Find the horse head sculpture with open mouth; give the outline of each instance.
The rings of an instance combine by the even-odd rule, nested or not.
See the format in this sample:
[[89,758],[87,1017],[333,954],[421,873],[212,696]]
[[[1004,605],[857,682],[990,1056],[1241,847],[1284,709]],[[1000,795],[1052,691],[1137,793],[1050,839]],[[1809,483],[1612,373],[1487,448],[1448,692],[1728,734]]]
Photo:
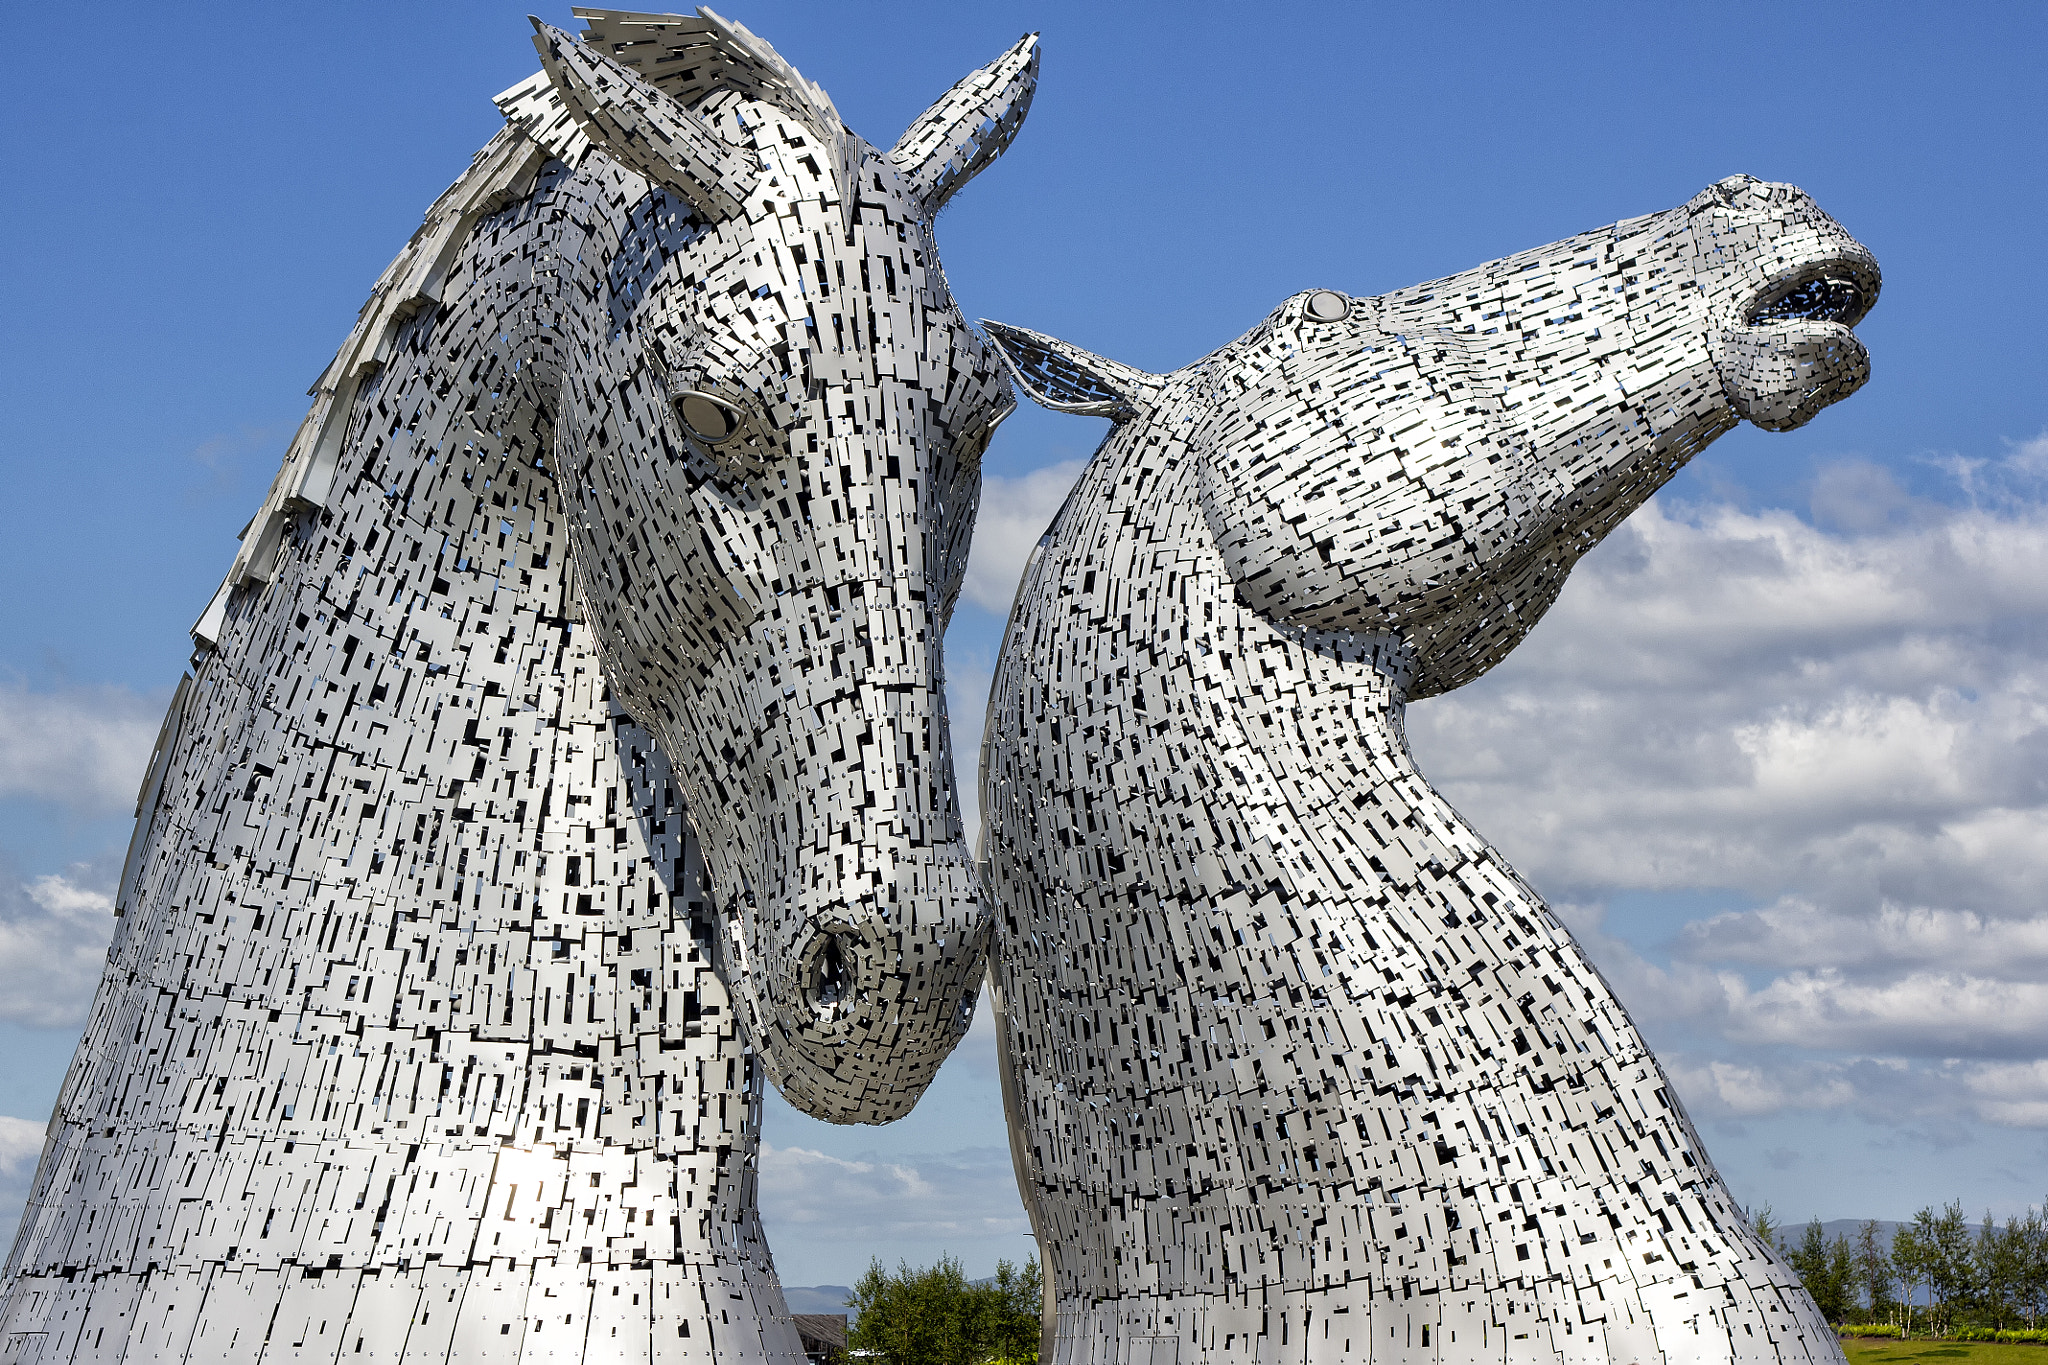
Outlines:
[[1417,772],[1401,730],[1404,704],[1463,685],[1505,657],[1555,599],[1572,565],[1708,443],[1744,420],[1784,431],[1857,390],[1870,366],[1852,328],[1877,298],[1876,261],[1800,190],[1734,176],[1682,205],[1374,299],[1315,289],[1295,296],[1249,334],[1173,374],[1151,375],[1038,334],[987,324],[1034,398],[1115,424],[1026,567],[993,685],[982,761],[1001,1044],[1020,1183],[1047,1258],[1049,1361],[1485,1360],[1839,1361],[1831,1332],[1794,1276],[1750,1231],[1626,1012],[1559,920]]

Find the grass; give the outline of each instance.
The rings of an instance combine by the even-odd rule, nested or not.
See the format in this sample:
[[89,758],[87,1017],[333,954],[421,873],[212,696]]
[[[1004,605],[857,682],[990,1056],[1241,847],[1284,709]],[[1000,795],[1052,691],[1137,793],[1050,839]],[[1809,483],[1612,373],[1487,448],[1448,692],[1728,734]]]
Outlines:
[[1917,1361],[1928,1365],[2048,1365],[2048,1354],[2042,1346],[2011,1343],[1875,1339],[1844,1339],[1841,1344],[1852,1365],[1914,1365]]

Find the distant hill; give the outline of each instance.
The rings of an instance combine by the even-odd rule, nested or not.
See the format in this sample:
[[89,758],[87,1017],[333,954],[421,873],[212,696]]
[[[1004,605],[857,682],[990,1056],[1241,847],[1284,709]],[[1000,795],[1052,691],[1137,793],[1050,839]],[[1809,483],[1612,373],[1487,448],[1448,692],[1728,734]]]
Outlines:
[[794,1314],[834,1314],[847,1312],[852,1292],[851,1287],[842,1285],[821,1285],[805,1287],[784,1286],[783,1292],[790,1312]]
[[[1863,1220],[1838,1219],[1823,1222],[1821,1226],[1830,1241],[1839,1235],[1854,1243],[1863,1225]],[[1805,1234],[1806,1222],[1781,1224],[1778,1235],[1781,1241],[1795,1246]],[[1888,1247],[1896,1230],[1906,1224],[1898,1222],[1879,1220],[1877,1224],[1882,1244]]]
[[[1861,1231],[1862,1220],[1839,1219],[1822,1222],[1821,1227],[1830,1241],[1837,1236],[1847,1237],[1853,1244]],[[1803,1237],[1807,1224],[1803,1222],[1787,1222],[1779,1226],[1778,1234],[1781,1241],[1796,1246]],[[1878,1220],[1877,1225],[1882,1244],[1888,1248],[1896,1230],[1907,1225],[1901,1222]],[[1982,1224],[1967,1224],[1969,1233],[1973,1238],[1980,1235]]]

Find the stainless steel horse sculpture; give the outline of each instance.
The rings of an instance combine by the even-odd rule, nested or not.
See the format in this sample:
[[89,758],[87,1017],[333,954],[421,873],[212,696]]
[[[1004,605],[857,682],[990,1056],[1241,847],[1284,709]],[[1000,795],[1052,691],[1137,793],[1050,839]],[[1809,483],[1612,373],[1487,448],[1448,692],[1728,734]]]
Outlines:
[[1403,706],[1473,680],[1508,653],[1553,601],[1572,565],[1701,448],[1742,421],[1788,430],[1858,388],[1869,368],[1851,328],[1876,299],[1874,259],[1797,189],[1735,176],[1683,205],[1376,299],[1304,292],[1243,338],[1173,374],[1150,375],[1029,332],[987,324],[1038,401],[1116,423],[1026,568],[995,677],[982,762],[1001,1028],[1019,1181],[1047,1260],[1050,1359],[1066,1362],[1840,1361],[1832,1333],[1792,1274],[1751,1234],[1625,1010],[1542,901],[1418,773],[1402,737]]
[[1031,38],[961,82],[886,152],[845,130],[827,97],[745,29],[718,19],[587,12],[584,36],[540,28],[544,73],[499,97],[508,120],[376,285],[212,606],[148,771],[106,974],[57,1107],[0,1306],[0,1361],[797,1360],[800,1356],[754,1210],[761,1065],[797,1105],[831,1119],[877,1121],[906,1110],[962,1031],[980,978],[985,919],[958,821],[941,682],[940,638],[964,565],[984,442],[1011,404],[1009,381],[948,294],[930,232],[938,208],[1008,145],[1027,109],[1037,66]]

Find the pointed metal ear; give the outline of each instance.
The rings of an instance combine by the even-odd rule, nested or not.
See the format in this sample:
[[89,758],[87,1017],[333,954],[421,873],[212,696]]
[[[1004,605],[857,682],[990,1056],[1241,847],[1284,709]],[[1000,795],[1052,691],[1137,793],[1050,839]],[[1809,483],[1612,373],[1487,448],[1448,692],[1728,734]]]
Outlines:
[[744,200],[762,171],[756,153],[728,144],[700,119],[627,68],[576,40],[572,35],[532,18],[536,33],[534,43],[551,84],[591,141],[620,164],[683,195],[703,218],[715,222],[744,212]]
[[1016,382],[1035,401],[1051,410],[1072,414],[1107,417],[1120,423],[1131,418],[1150,402],[1163,382],[1161,377],[1088,352],[1056,338],[984,319],[981,323]]
[[1007,149],[1029,110],[1039,71],[1038,34],[1027,34],[999,58],[962,79],[909,127],[889,154],[931,214],[936,212],[952,194]]

